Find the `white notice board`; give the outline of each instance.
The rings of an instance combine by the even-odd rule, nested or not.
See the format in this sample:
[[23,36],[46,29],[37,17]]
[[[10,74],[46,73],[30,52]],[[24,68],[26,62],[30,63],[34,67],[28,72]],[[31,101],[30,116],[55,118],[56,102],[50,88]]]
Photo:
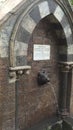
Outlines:
[[33,47],[33,59],[34,61],[43,60],[50,60],[50,45],[42,45],[34,44]]

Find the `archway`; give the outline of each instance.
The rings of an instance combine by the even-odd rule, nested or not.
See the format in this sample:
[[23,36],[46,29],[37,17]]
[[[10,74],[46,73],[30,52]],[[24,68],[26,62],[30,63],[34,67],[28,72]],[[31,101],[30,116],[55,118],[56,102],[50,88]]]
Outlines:
[[[60,23],[61,24],[64,31],[67,43],[67,47],[64,46],[64,43],[61,48],[65,48],[65,51],[61,52],[65,55],[62,57],[65,57],[65,61],[69,60],[73,61],[72,60],[70,55],[70,59],[69,57],[65,52],[69,53],[71,56],[72,50],[71,52],[72,44],[72,31],[68,20],[64,12],[58,4],[53,0],[49,1],[51,0],[47,1],[40,2],[36,5],[28,10],[28,13],[26,10],[26,14],[24,11],[16,24],[15,28],[14,26],[14,31],[11,38],[10,45],[10,66],[15,66],[14,51],[15,42],[21,42],[27,44],[28,44],[28,42],[30,38],[31,34],[33,31],[38,22],[43,18],[52,13]],[[22,34],[24,33],[24,38],[22,38]],[[68,47],[69,45],[69,49],[67,49]],[[46,5],[46,9],[45,7]]]
[[[59,70],[58,66],[59,58],[59,46],[61,43],[58,44],[59,37],[57,36],[56,31],[53,27],[59,28],[61,34],[64,38],[64,33],[62,28],[60,24],[55,17],[54,18],[53,14],[49,15],[40,21],[35,28],[30,38],[27,51],[22,51],[27,54],[26,56],[22,56],[17,58],[16,64],[17,66],[24,65],[25,62],[25,66],[28,65],[32,66],[31,67],[31,69],[30,73],[26,74],[23,75],[25,76],[21,76],[18,87],[18,109],[18,114],[19,116],[16,118],[18,119],[20,115],[19,124],[18,127],[22,128],[22,121],[25,116],[25,122],[23,128],[28,126],[29,127],[34,125],[32,124],[35,124],[43,120],[47,120],[47,118],[52,118],[55,114],[56,116],[56,111],[58,108],[58,100],[59,82]],[[49,84],[39,84],[37,79],[38,77],[38,73],[44,70],[48,75],[50,80]],[[39,51],[37,53],[35,49],[37,46]],[[42,50],[42,47],[44,50],[44,48],[47,49],[46,51]],[[66,43],[66,39],[64,39],[65,45]],[[40,57],[38,57],[38,53],[39,53]],[[21,103],[22,101],[23,98],[23,104]],[[20,48],[22,43],[21,43],[19,48]],[[41,50],[39,50],[40,49],[41,47]],[[23,49],[25,49],[24,47]]]
[[[29,65],[31,66],[31,70],[36,70],[34,69],[33,69],[29,59],[31,59],[36,60],[31,57],[31,55],[29,58],[28,54],[28,50],[30,50],[32,45],[30,47],[30,39],[33,32],[35,28],[40,21],[46,17],[47,17],[48,20],[50,15],[50,20],[51,28],[55,28],[55,34],[52,36],[55,37],[58,42],[57,42],[59,50],[58,54],[60,63],[61,62],[65,62],[62,64],[66,63],[71,60],[72,62],[72,59],[67,57],[71,56],[67,54],[73,53],[69,50],[71,50],[72,42],[72,31],[68,20],[64,12],[60,6],[55,2],[52,0],[53,1],[48,0],[50,1],[45,1],[37,3],[38,4],[28,10],[28,13],[26,10],[26,14],[24,11],[18,21],[14,27],[13,33],[11,37],[10,46],[10,62],[11,70],[16,72],[17,73],[18,66],[20,67],[21,65],[21,69],[22,71],[22,67],[29,66]],[[25,122],[27,122],[29,122],[24,125],[26,126],[28,123],[31,127],[33,121],[34,123],[38,121],[35,121],[34,116],[36,112],[30,116],[30,113],[29,116],[27,112],[24,112],[25,106],[25,104],[19,111],[20,111],[19,114],[20,114],[22,109],[23,115],[24,116],[20,115],[20,126],[21,128],[22,120],[25,116]],[[25,83],[25,85],[24,84],[24,79],[28,82],[29,80],[29,85],[31,82],[34,90],[34,85],[36,86],[38,86],[34,84],[34,82],[32,83],[31,77],[28,79],[29,76],[27,77],[28,76],[24,77],[24,75],[20,82],[21,85],[19,87],[21,92],[22,92],[21,88],[24,87],[22,88],[27,91],[29,90],[26,89],[31,87]],[[64,93],[63,98],[64,100],[64,95],[66,100],[67,95],[68,94]],[[66,104],[63,104],[65,108],[67,104],[65,99],[65,103]],[[24,91],[25,95],[27,95],[26,100],[28,96],[28,94]],[[36,82],[34,78],[35,76],[32,76],[32,74],[31,75],[33,78],[33,80]],[[65,85],[65,89],[67,89],[67,84],[64,84]],[[28,100],[29,104],[32,104],[30,100],[30,102]],[[32,121],[28,121],[31,120],[32,115],[33,117]],[[32,50],[30,54],[32,55],[33,51]],[[65,79],[65,82],[66,83],[67,83],[67,79]],[[29,106],[26,102],[26,104],[28,107],[29,109]],[[23,86],[27,86],[27,88],[23,88],[25,87]],[[40,116],[39,112],[38,111],[37,118],[39,113]],[[31,96],[30,94],[30,98],[31,100]],[[58,67],[54,65],[56,64],[53,65],[56,67]],[[67,111],[66,109],[64,112]],[[31,117],[28,119],[26,118]],[[38,69],[37,69],[38,71],[40,70]],[[67,74],[66,76],[65,78],[67,77]],[[21,83],[22,81],[23,85]],[[23,97],[25,97],[24,94]],[[47,26],[48,28],[48,23]],[[34,66],[36,65],[35,63]],[[45,7],[46,5],[46,9]],[[60,44],[59,42],[60,40]],[[36,99],[38,99],[37,97]],[[19,107],[21,108],[21,106]],[[45,67],[45,64],[44,65]],[[53,72],[54,74],[54,71]],[[21,101],[21,98],[20,99]],[[36,103],[36,100],[35,101]],[[34,105],[33,106],[34,108]],[[64,111],[64,108],[63,109]],[[56,110],[55,111],[56,113]],[[61,111],[62,113],[62,110]]]

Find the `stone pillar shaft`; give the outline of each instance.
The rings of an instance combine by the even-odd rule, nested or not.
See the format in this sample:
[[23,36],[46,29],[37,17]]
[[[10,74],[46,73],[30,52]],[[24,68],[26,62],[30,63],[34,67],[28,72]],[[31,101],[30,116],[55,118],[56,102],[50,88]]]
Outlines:
[[71,65],[66,65],[68,64],[61,63],[60,66],[60,87],[59,100],[59,110],[60,114],[62,117],[70,115],[69,114],[69,107],[71,106],[67,106],[71,104],[69,103],[70,101],[71,86],[71,85],[70,81],[71,83],[71,77],[70,73],[72,69]]

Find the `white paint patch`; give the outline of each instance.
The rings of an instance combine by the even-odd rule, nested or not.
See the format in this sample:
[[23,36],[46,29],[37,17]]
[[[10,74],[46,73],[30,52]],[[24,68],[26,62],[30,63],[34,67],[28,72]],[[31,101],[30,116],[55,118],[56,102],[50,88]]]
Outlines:
[[27,54],[28,44],[26,43],[21,42],[17,41],[15,41],[15,47],[14,48],[15,56],[26,56]]
[[62,21],[64,14],[64,13],[60,7],[61,6],[57,6],[56,11],[55,9],[54,15],[58,20],[60,23]]
[[6,46],[0,46],[0,57],[2,58],[6,57],[4,58],[8,57],[8,47]]
[[37,6],[39,6],[39,10],[40,12],[41,18],[43,18],[48,15],[50,14],[49,6],[47,1],[43,2],[42,3]]
[[35,21],[28,15],[23,19],[22,23],[22,27],[27,31],[30,33],[32,33],[36,25]]
[[33,49],[33,60],[36,61],[45,60],[49,60],[50,58],[50,45],[44,45],[34,44]]
[[64,32],[66,36],[66,38],[70,37],[72,33],[71,29],[69,24],[64,28]]

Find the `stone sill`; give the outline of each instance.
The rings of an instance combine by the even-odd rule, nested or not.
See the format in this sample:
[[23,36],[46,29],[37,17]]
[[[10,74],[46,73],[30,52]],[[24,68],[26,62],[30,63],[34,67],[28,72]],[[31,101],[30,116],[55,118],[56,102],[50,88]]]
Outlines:
[[9,70],[12,71],[16,71],[23,70],[27,70],[31,69],[31,66],[17,66],[15,67],[10,67]]
[[31,66],[17,66],[15,67],[10,67],[9,70],[9,83],[13,83],[14,82],[18,79],[19,79],[20,76],[25,75],[29,75],[30,74]]

